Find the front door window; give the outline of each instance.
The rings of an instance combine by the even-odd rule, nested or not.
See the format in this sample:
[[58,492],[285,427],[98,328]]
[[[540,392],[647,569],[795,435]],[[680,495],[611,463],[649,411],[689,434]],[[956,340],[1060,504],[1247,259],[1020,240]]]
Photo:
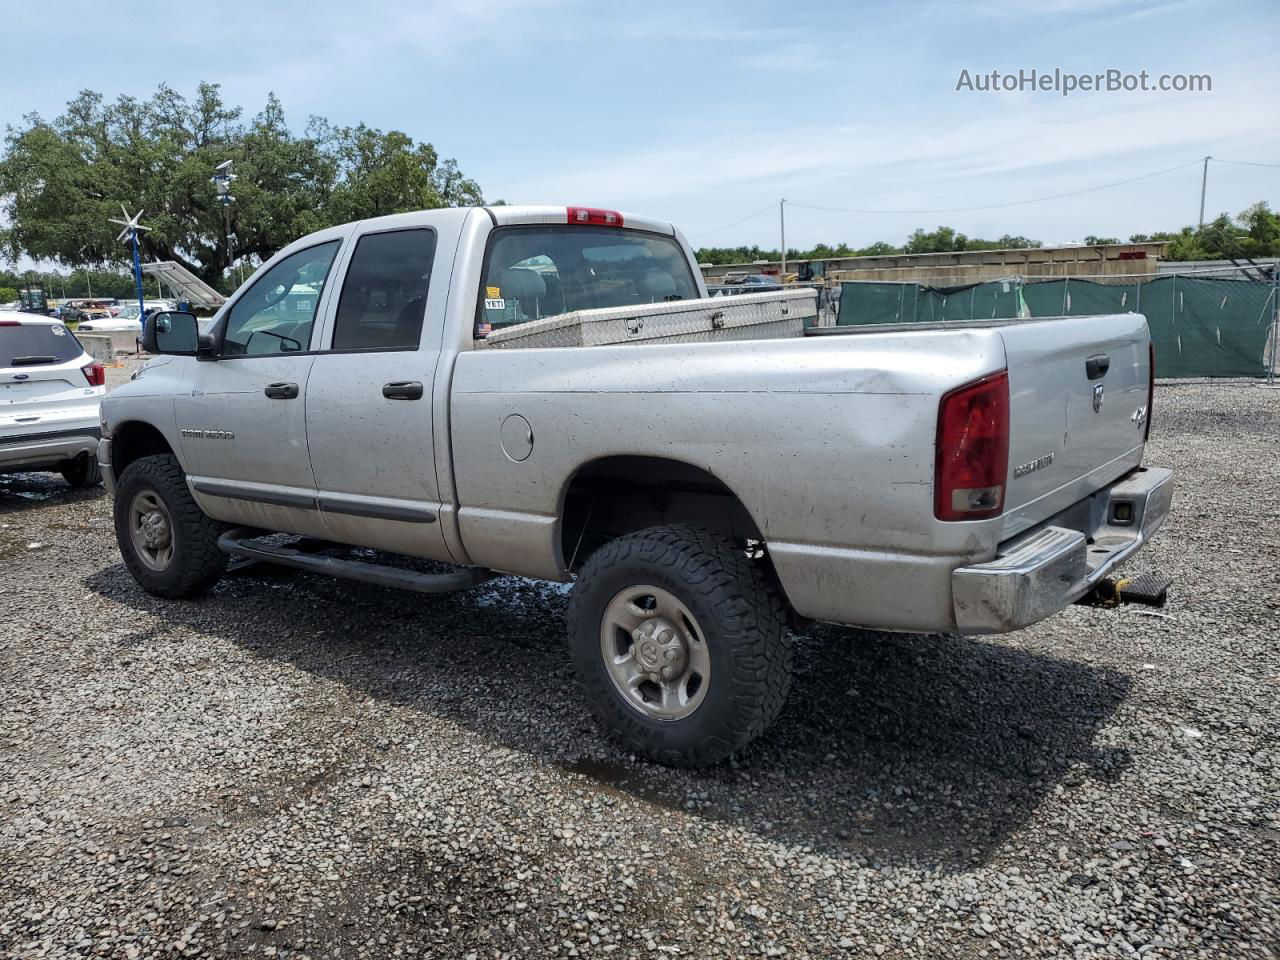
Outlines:
[[308,350],[314,321],[327,276],[340,243],[335,240],[291,254],[265,272],[233,306],[225,328],[221,352],[223,356],[249,356],[282,354]]

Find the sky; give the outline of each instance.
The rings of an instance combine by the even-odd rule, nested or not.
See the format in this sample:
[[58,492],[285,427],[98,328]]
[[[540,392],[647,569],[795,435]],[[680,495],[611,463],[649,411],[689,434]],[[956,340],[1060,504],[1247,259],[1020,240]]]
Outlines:
[[[0,121],[15,125],[30,111],[52,118],[82,88],[146,98],[162,82],[190,95],[201,80],[221,84],[225,98],[255,114],[273,91],[299,132],[310,115],[404,131],[457,161],[490,200],[602,206],[673,220],[696,245],[778,244],[780,198],[786,198],[787,246],[905,240],[912,229],[946,224],[971,236],[1025,235],[1051,244],[1181,227],[1198,219],[1203,156],[1221,158],[1209,164],[1206,218],[1265,200],[1280,208],[1279,2],[1195,0],[1009,0],[765,3],[752,0],[618,3],[554,0],[388,0],[132,5],[49,1],[6,11],[6,48],[0,59]],[[1204,92],[958,90],[962,76],[1056,70],[1071,74],[1209,74],[1213,89]]]

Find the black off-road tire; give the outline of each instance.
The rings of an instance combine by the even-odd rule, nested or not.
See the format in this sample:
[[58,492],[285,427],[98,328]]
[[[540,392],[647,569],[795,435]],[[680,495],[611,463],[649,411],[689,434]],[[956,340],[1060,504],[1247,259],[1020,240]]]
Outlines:
[[[574,586],[568,610],[569,642],[579,682],[591,707],[608,732],[630,751],[667,765],[700,767],[722,762],[762,734],[779,715],[790,686],[793,656],[783,602],[757,565],[725,539],[709,531],[687,526],[658,526],[620,537],[599,548],[585,563]],[[648,716],[626,701],[609,675],[601,648],[602,620],[611,601],[621,590],[638,585],[651,585],[668,591],[689,609],[708,645],[712,665],[705,698],[693,713],[679,720],[660,720]]]
[[60,466],[59,471],[68,485],[73,489],[77,489],[100,484],[102,479],[98,462],[95,453],[84,453],[67,462]]
[[[218,580],[226,570],[229,558],[217,545],[218,537],[228,526],[208,517],[195,502],[187,486],[185,475],[176,457],[167,454],[142,457],[130,464],[124,471],[117,484],[114,501],[114,520],[117,539],[125,564],[136,581],[148,593],[170,599],[186,598],[201,593]],[[137,556],[128,528],[130,503],[142,489],[149,489],[162,500],[171,520],[173,555],[165,570],[153,570]]]

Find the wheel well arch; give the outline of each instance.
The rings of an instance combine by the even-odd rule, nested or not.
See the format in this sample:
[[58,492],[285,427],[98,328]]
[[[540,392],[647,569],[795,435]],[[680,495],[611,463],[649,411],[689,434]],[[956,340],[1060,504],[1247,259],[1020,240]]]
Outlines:
[[158,428],[144,421],[128,421],[113,429],[111,441],[111,468],[115,477],[120,477],[129,465],[142,457],[159,454],[175,454],[173,448]]
[[652,526],[672,524],[688,524],[719,532],[736,545],[761,544],[764,540],[763,533],[741,498],[723,481],[707,469],[672,458],[644,455],[618,455],[599,458],[581,465],[565,485],[560,498],[559,545],[563,570],[576,571],[593,551],[611,539]]

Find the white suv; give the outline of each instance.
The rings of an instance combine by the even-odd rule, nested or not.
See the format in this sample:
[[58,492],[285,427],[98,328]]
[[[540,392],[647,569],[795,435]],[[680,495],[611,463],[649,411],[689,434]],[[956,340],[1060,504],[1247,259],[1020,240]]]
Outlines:
[[101,482],[95,447],[100,434],[99,409],[105,390],[105,368],[88,355],[73,334],[60,321],[35,314],[0,311],[0,474],[24,471],[59,471],[70,486],[77,488]]

